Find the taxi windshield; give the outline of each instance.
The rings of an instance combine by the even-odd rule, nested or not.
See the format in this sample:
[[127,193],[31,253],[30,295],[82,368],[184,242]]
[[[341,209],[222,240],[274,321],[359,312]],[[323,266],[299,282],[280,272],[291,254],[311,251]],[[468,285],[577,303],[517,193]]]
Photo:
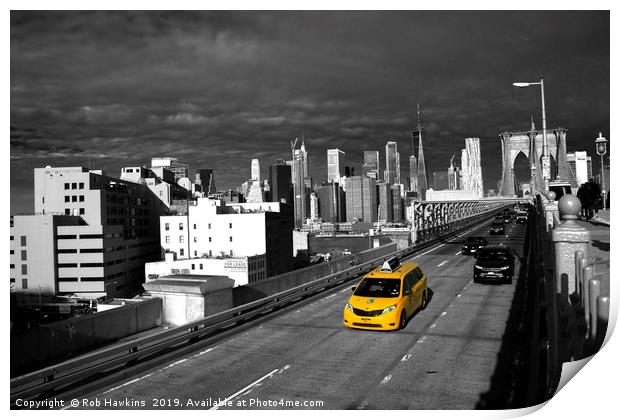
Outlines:
[[398,297],[400,293],[400,279],[390,278],[365,278],[360,282],[353,295],[365,297]]

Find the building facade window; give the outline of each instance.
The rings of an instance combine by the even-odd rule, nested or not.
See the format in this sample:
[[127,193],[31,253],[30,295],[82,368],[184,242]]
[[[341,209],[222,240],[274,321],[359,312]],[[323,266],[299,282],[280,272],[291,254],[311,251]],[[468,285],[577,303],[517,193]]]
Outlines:
[[79,189],[83,189],[84,188],[84,184],[85,183],[81,182],[79,184]]
[[208,223],[208,229],[211,229],[211,223]]
[[193,229],[196,229],[197,227],[197,225],[195,224],[193,224]]
[[195,249],[194,254],[194,256],[197,256],[197,252]]
[[64,196],[64,201],[66,202],[70,202],[70,196]]
[[64,183],[64,189],[67,190],[70,188],[70,184],[68,183]]
[[20,237],[21,245],[22,246],[27,246],[27,241],[26,236],[21,235],[23,236]]
[[195,270],[195,264],[191,264],[191,269],[194,270]]
[[233,256],[234,254],[232,248],[230,251],[230,256]]
[[184,236],[182,235],[179,236],[179,241],[180,243],[184,243]]
[[79,208],[79,213],[80,215],[84,215],[85,213],[85,209],[83,208]]
[[71,188],[72,189],[77,189],[77,183],[72,183]]
[[212,250],[209,250],[209,257],[212,257]]
[[66,208],[65,211],[65,215],[70,215],[70,209]]
[[232,223],[229,223],[229,228],[232,228]]
[[71,197],[71,201],[73,202],[77,202],[77,195],[76,197],[75,195]]
[[199,269],[202,270],[203,269],[203,265],[201,262],[199,265]]
[[165,236],[165,243],[170,243],[170,236]]
[[21,272],[23,275],[28,274],[27,266],[26,264],[22,264],[21,267]]
[[21,259],[22,261],[26,261],[27,259],[27,252],[26,250],[22,250],[21,253]]
[[165,223],[165,230],[168,231],[169,231],[169,226],[170,228],[169,223]]
[[231,235],[229,238],[229,242],[232,242],[233,241],[233,237]]
[[212,242],[212,237],[209,237],[208,241],[211,242]]
[[181,248],[180,251],[180,256],[184,256],[184,248]]
[[27,278],[22,278],[22,289],[28,289],[28,283]]
[[79,202],[84,202],[84,195],[79,195]]
[[196,237],[194,237],[193,240],[194,243],[196,243],[198,238]]
[[183,230],[183,223],[179,223],[179,230]]

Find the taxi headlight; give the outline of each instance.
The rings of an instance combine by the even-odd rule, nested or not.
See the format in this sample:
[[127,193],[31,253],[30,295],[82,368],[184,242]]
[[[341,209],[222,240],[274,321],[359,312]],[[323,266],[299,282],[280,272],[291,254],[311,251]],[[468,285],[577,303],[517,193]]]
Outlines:
[[385,314],[390,312],[396,309],[397,305],[393,305],[388,307],[383,310],[382,314]]
[[349,311],[353,312],[353,307],[349,304],[351,303],[347,303],[345,307],[345,309],[349,310]]
[[484,270],[484,269],[483,267],[478,265],[474,265],[475,268],[480,270]]
[[509,266],[504,266],[502,267],[498,268],[501,270],[508,270],[509,268]]

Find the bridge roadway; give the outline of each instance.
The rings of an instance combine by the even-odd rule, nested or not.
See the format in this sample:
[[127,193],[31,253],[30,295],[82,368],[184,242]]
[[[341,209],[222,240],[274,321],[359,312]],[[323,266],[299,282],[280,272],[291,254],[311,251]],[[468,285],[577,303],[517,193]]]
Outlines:
[[[164,399],[169,408],[188,408],[187,400],[227,402],[218,409],[235,408],[260,408],[250,405],[251,399],[263,401],[323,401],[322,409],[444,409],[505,408],[510,404],[514,379],[515,322],[509,320],[515,294],[526,229],[525,225],[507,224],[506,235],[488,235],[489,220],[472,230],[417,254],[412,259],[419,262],[427,275],[432,297],[426,310],[416,313],[403,331],[391,332],[351,330],[342,326],[342,311],[351,293],[351,282],[309,301],[307,305],[297,307],[193,354],[84,397],[90,400],[143,401],[146,408],[153,408],[153,399]],[[475,284],[472,279],[474,258],[460,254],[462,239],[472,234],[488,236],[490,244],[507,244],[515,251],[515,278],[510,285]]]

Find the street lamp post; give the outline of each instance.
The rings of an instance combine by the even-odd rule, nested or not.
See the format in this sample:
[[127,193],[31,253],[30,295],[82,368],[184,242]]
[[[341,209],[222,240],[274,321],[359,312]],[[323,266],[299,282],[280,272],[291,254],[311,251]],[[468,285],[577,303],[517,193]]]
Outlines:
[[541,76],[540,82],[514,82],[513,86],[521,88],[539,84],[541,87],[542,120],[543,140],[542,167],[542,173],[545,191],[549,190],[549,183],[551,176],[551,168],[550,161],[547,138],[546,119],[544,88],[544,80]]
[[597,154],[600,156],[601,162],[601,188],[602,192],[603,204],[602,203],[604,210],[606,207],[606,190],[604,172],[604,156],[607,152],[607,138],[603,137],[601,132],[599,132],[599,137],[595,140],[596,150]]

